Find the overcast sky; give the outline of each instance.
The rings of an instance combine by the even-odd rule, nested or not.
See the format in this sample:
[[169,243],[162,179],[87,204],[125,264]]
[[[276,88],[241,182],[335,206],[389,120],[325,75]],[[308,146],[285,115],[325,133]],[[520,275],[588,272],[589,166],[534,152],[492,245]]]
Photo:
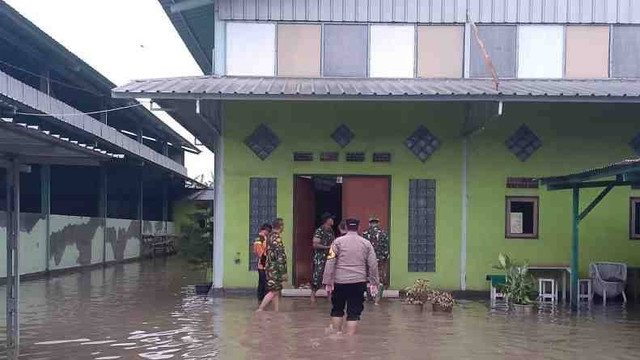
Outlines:
[[[122,85],[133,79],[201,75],[202,73],[180,38],[157,0],[4,0],[11,6],[52,37],[116,84]],[[197,156],[186,153],[186,165],[192,178],[203,173],[210,180],[213,169],[213,155],[202,146],[203,154]],[[153,112],[186,138],[193,142],[194,137],[166,114]]]

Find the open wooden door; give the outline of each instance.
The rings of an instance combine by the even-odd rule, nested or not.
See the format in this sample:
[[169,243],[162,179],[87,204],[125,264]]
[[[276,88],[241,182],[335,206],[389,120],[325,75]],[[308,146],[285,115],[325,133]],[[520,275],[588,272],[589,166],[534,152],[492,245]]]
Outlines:
[[342,192],[342,206],[343,218],[356,218],[360,220],[360,232],[364,231],[368,225],[369,216],[375,215],[380,218],[380,224],[382,229],[388,230],[389,220],[389,196],[390,190],[388,177],[346,177],[343,179]]
[[294,187],[294,207],[293,242],[294,260],[293,264],[294,276],[294,285],[297,287],[301,285],[310,283],[312,276],[312,259],[313,253],[312,240],[314,232],[315,208],[315,203],[312,179],[303,177],[296,177]]
[[[370,216],[374,215],[380,218],[380,225],[382,229],[388,232],[389,228],[390,194],[390,179],[387,177],[346,177],[343,179],[342,192],[342,206],[343,218],[356,218],[360,220],[360,227],[359,232],[362,233],[367,229]],[[390,248],[391,254],[394,252]],[[386,273],[389,274],[389,268]]]

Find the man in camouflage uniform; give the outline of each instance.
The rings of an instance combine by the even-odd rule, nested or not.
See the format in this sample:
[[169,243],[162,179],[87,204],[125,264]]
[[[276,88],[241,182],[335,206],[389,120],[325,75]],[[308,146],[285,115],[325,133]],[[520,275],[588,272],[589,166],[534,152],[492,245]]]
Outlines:
[[321,219],[323,224],[314,232],[313,243],[314,252],[313,259],[313,273],[311,287],[311,302],[315,304],[317,290],[323,287],[323,280],[324,270],[327,258],[328,252],[335,237],[333,230],[334,221],[332,215],[328,213],[324,213]]
[[[388,276],[389,258],[390,257],[389,250],[389,237],[387,233],[380,228],[380,220],[376,215],[369,218],[369,227],[362,235],[362,237],[370,241],[375,251],[378,264],[379,277],[380,277],[378,293],[374,300],[376,305],[378,304],[379,300],[382,296],[384,290],[384,286],[388,286],[389,282]],[[372,299],[373,298],[370,293],[368,298]]]

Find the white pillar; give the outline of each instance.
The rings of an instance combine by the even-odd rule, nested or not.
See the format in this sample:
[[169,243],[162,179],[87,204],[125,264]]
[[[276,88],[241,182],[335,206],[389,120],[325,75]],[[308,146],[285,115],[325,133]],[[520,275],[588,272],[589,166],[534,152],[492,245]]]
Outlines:
[[467,247],[467,203],[468,199],[467,194],[467,168],[468,162],[467,137],[465,136],[462,141],[462,197],[461,236],[460,272],[460,290],[466,290],[466,269]]
[[223,136],[224,132],[224,121],[222,117],[222,103],[220,103],[218,111],[219,127],[220,134],[217,136],[214,169],[214,225],[213,258],[213,288],[219,289],[223,287],[224,273],[224,223],[225,219],[224,204],[224,140]]

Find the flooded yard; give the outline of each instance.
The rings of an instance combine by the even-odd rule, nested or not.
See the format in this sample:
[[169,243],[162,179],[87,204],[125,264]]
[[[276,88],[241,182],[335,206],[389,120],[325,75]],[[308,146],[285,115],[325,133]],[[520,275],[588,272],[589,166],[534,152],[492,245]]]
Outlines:
[[[198,283],[201,275],[190,271],[178,258],[168,260],[146,261],[25,282],[21,288],[22,323],[21,358],[29,359],[329,359],[637,359],[640,355],[640,310],[613,305],[605,309],[597,306],[572,317],[563,309],[548,308],[531,315],[510,314],[500,308],[492,310],[485,302],[460,302],[451,314],[420,312],[413,306],[403,305],[397,301],[387,301],[378,306],[366,306],[360,334],[350,339],[325,336],[329,304],[324,298],[313,308],[306,299],[283,299],[283,312],[255,314],[256,302],[254,298],[224,298],[212,299],[196,296],[188,285]],[[0,287],[2,306],[0,317],[3,327],[0,331],[0,358],[4,357],[5,339],[4,287]]]

